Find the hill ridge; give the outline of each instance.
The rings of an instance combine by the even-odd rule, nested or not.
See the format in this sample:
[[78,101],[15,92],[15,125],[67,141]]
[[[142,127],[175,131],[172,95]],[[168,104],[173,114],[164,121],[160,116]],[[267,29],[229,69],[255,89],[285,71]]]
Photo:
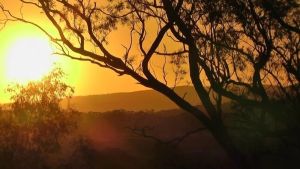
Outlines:
[[[179,109],[176,105],[166,97],[154,90],[149,89],[145,90],[127,92],[113,93],[109,94],[109,93],[104,94],[81,96],[75,96],[71,98],[69,102],[71,107],[79,111],[84,112],[102,112],[114,110],[118,109],[122,109],[130,111],[141,111],[150,110],[157,111],[173,109]],[[200,105],[194,89],[192,86],[177,86],[174,90],[181,96],[185,95],[185,98],[194,105]],[[67,102],[65,99],[62,103],[62,107],[67,107]]]

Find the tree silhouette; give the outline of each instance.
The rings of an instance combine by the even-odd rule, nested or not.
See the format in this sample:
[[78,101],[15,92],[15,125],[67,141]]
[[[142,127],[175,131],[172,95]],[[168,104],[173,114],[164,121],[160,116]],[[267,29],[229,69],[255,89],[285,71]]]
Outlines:
[[[295,0],[230,0],[160,0],[110,0],[103,2],[79,0],[70,1],[66,0],[40,0],[32,1],[20,0],[24,5],[28,5],[38,9],[45,15],[58,32],[59,36],[53,35],[45,29],[41,23],[37,23],[12,13],[3,6],[1,8],[7,21],[15,20],[31,24],[41,29],[61,49],[56,53],[77,60],[90,62],[104,68],[110,69],[120,75],[129,75],[141,84],[162,93],[180,107],[193,115],[204,124],[228,154],[236,163],[238,168],[249,168],[245,163],[245,156],[235,145],[223,121],[222,99],[225,97],[242,106],[249,106],[268,112],[272,112],[272,108],[277,102],[273,100],[284,100],[292,106],[291,111],[297,112],[295,105],[299,104],[299,84],[300,78],[299,37],[299,3]],[[184,77],[190,81],[205,109],[203,110],[189,103],[184,97],[177,94],[174,90],[174,86],[178,84],[178,80]],[[108,47],[110,34],[119,30],[122,29],[122,34],[129,36],[128,44],[120,44],[123,54],[116,55]],[[170,67],[174,70],[175,83],[171,83],[168,74]],[[161,68],[152,68],[153,58],[162,58],[154,61]]]
[[73,89],[71,88],[62,81],[63,74],[61,69],[55,69],[40,81],[32,82],[26,85],[14,85],[9,87],[7,91],[12,94],[11,99],[12,99],[11,110],[1,111],[0,118],[0,164],[1,168],[38,168],[46,168],[46,160],[45,156],[50,153],[57,152],[60,148],[61,138],[67,134],[76,127],[76,124],[73,117],[74,113],[70,111],[62,110],[59,105],[60,101],[65,98],[71,96]]

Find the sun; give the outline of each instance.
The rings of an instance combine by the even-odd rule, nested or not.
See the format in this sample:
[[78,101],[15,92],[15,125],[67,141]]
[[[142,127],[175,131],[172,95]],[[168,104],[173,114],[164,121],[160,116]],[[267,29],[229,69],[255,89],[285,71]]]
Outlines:
[[25,37],[27,38],[22,38],[15,41],[11,46],[7,53],[6,72],[7,79],[10,81],[20,83],[25,83],[34,80],[38,80],[51,71],[53,67],[55,61],[55,57],[52,55],[53,51],[49,41],[47,39],[39,37]]

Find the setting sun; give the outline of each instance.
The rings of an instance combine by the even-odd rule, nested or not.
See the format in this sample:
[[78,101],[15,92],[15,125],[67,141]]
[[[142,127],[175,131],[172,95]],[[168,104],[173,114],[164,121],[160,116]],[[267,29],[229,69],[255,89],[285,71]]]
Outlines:
[[25,38],[19,39],[14,43],[12,44],[7,54],[6,71],[6,75],[9,80],[15,82],[21,83],[25,83],[32,80],[37,80],[41,78],[51,70],[54,62],[55,57],[52,56],[53,50],[49,42],[45,39],[38,37],[29,37]]

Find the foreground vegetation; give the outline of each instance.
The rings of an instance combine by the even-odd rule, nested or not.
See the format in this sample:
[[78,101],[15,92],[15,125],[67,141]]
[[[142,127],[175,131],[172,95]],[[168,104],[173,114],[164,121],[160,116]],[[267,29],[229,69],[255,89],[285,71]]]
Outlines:
[[[61,100],[72,96],[73,89],[62,81],[63,74],[60,69],[55,69],[52,73],[39,82],[32,82],[25,86],[19,85],[12,86],[7,89],[12,95],[11,109],[5,110],[0,110],[0,169],[7,169],[98,169],[180,169],[184,168],[195,169],[207,168],[212,169],[231,169],[234,165],[224,151],[205,127],[197,119],[181,110],[174,110],[155,112],[133,112],[122,110],[118,110],[107,112],[97,112],[81,113],[71,109],[61,109],[60,104]],[[281,168],[290,169],[297,168],[297,163],[300,159],[300,142],[298,117],[295,109],[283,106],[289,103],[279,102],[269,109],[271,113],[260,111],[256,108],[238,105],[234,103],[226,103],[223,107],[225,112],[223,119],[238,148],[253,162],[251,168]]]
[[[6,116],[9,112],[1,111],[1,120],[0,167],[4,169],[34,168],[69,169],[139,169],[168,168],[172,169],[183,168],[194,169],[209,168],[213,169],[232,168],[232,164],[220,146],[216,143],[211,135],[204,129],[197,132],[191,132],[203,127],[194,118],[179,110],[174,110],[159,112],[130,112],[122,110],[107,112],[92,112],[88,113],[68,112],[63,112],[70,116],[66,120],[62,114],[54,119],[50,119],[33,123],[28,121],[26,126],[23,122],[15,120],[11,117]],[[267,129],[263,129],[259,126],[255,126],[254,117],[247,124],[231,129],[237,137],[237,143],[255,162],[253,165],[257,168],[297,168],[297,163],[300,158],[299,143],[296,135],[292,130],[283,132],[279,131],[271,133],[267,133]],[[228,114],[227,121],[232,120],[233,116]],[[247,128],[247,132],[240,132],[245,130],[243,127]],[[54,120],[59,122],[53,124]],[[69,113],[73,114],[71,118]],[[238,122],[234,125],[240,125]]]

